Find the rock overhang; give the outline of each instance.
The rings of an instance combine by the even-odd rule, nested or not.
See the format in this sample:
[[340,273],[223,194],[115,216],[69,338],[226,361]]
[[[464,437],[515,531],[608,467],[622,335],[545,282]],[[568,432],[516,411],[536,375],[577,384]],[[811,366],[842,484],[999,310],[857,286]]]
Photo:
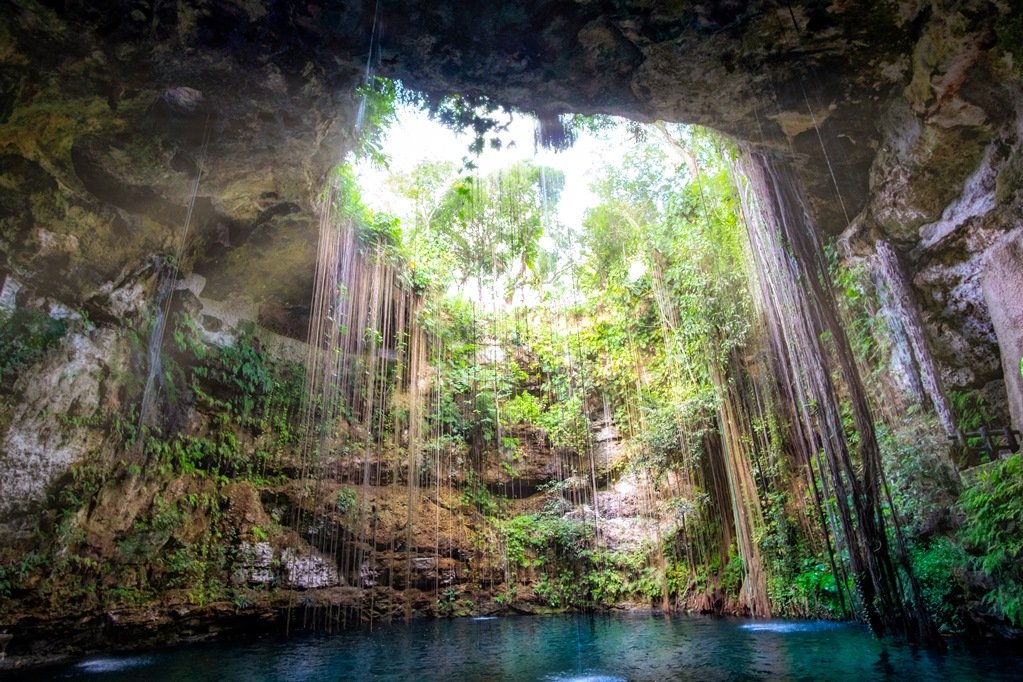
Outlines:
[[844,2],[743,0],[654,2],[648,0],[530,1],[511,5],[443,0],[409,3],[387,0],[299,2],[199,0],[149,6],[119,0],[99,9],[91,3],[18,0],[0,18],[8,49],[0,81],[0,134],[10,206],[1,217],[3,264],[31,285],[41,271],[73,302],[126,275],[154,253],[168,252],[181,231],[180,219],[198,163],[205,127],[210,138],[198,200],[200,207],[185,265],[204,274],[221,295],[245,288],[286,307],[305,305],[312,273],[317,201],[326,173],[354,143],[355,89],[369,70],[428,93],[477,95],[547,117],[569,112],[615,114],[639,120],[663,119],[704,124],[793,164],[819,229],[835,235],[853,224],[866,238],[889,237],[911,262],[927,262],[912,222],[932,223],[961,189],[990,144],[1016,145],[1006,134],[1019,108],[1019,75],[1006,48],[1008,4],[984,0],[944,3],[900,1]]

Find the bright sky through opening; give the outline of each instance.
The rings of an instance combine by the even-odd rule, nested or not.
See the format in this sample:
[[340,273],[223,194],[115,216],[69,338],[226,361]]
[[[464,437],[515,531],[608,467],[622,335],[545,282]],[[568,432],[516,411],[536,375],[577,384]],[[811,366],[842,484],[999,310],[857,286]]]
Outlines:
[[[507,131],[500,134],[503,146],[499,151],[487,146],[481,155],[472,159],[477,165],[479,174],[483,176],[517,162],[526,160],[565,172],[565,186],[558,205],[558,217],[563,224],[577,226],[581,224],[586,209],[596,206],[598,200],[589,188],[594,178],[594,172],[621,155],[623,149],[631,144],[623,127],[608,131],[598,137],[583,131],[571,148],[560,152],[537,148],[534,142],[535,119],[516,113]],[[366,162],[356,165],[356,171],[365,201],[372,209],[401,215],[407,213],[402,198],[395,196],[385,184],[389,173],[409,173],[420,161],[448,161],[460,165],[464,157],[471,156],[468,148],[473,139],[469,133],[457,133],[430,118],[427,113],[414,107],[399,106],[397,120],[391,127],[383,144],[383,151],[390,160],[390,169],[379,169]]]

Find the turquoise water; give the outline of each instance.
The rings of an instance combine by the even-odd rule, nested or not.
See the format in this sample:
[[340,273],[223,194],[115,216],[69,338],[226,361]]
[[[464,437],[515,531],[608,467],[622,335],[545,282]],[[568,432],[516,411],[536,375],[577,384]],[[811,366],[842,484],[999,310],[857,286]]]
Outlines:
[[1023,655],[1004,650],[973,651],[955,643],[940,653],[876,639],[859,625],[798,621],[758,621],[651,615],[593,616],[572,616],[441,620],[382,626],[370,632],[296,636],[194,646],[148,654],[94,656],[68,665],[17,673],[12,679],[141,680],[147,682],[176,681],[279,681],[402,680],[454,682],[484,680],[567,682],[766,680],[1014,680],[1023,679]]

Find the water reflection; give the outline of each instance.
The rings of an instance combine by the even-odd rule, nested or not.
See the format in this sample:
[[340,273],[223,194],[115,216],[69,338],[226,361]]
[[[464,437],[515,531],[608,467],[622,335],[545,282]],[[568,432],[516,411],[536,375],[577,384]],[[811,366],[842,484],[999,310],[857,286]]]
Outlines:
[[791,621],[776,621],[774,622],[754,622],[746,624],[740,626],[740,629],[755,632],[772,632],[779,633],[808,632],[832,629],[837,627],[841,627],[841,624],[832,622],[822,621],[807,622]]
[[152,665],[152,658],[148,657],[123,657],[119,658],[109,657],[92,658],[82,661],[77,664],[77,668],[88,673],[105,673],[116,672],[149,665]]
[[247,682],[367,680],[464,682],[482,680],[545,682],[596,682],[686,680],[705,682],[740,680],[855,680],[859,682],[894,679],[963,680],[1017,680],[1023,659],[1018,653],[986,651],[983,657],[953,644],[948,652],[936,653],[874,638],[864,627],[846,624],[786,621],[753,622],[734,619],[624,615],[608,616],[520,617],[431,621],[378,627],[375,631],[273,638],[230,644],[205,644],[143,656],[104,656],[61,667],[15,673],[11,680],[62,679],[176,681],[243,681]]

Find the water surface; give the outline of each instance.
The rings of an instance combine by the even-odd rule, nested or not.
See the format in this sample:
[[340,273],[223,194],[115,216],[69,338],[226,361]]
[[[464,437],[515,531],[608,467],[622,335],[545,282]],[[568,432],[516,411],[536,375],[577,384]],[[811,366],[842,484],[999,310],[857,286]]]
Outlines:
[[1023,678],[1023,656],[1003,649],[971,650],[955,642],[941,653],[876,639],[860,625],[805,621],[759,621],[651,615],[575,616],[439,620],[380,626],[373,631],[279,637],[220,644],[206,644],[146,654],[96,656],[62,666],[18,673],[11,679],[142,680],[146,682],[221,681],[270,682],[282,681],[401,680],[456,682],[482,680],[565,682],[768,680],[981,680],[1015,680]]

